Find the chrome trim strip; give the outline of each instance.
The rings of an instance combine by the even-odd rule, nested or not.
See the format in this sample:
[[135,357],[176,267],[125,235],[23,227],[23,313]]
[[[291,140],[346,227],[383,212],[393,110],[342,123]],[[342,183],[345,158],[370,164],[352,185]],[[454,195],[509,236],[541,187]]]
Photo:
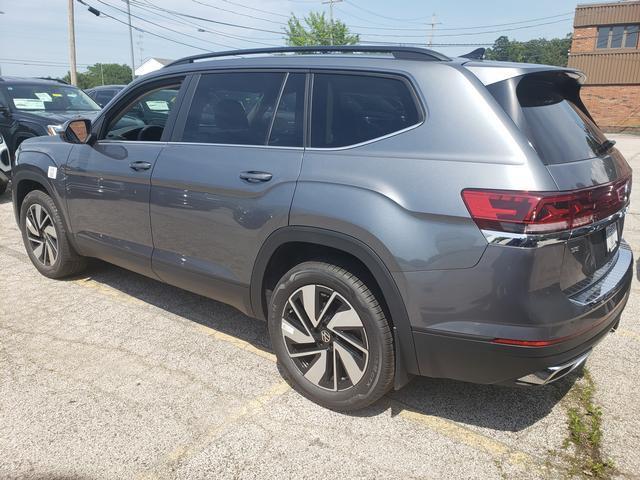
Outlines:
[[513,247],[526,248],[536,248],[558,243],[565,242],[570,239],[577,238],[599,231],[615,221],[625,217],[629,207],[628,206],[610,216],[593,224],[567,231],[544,234],[528,234],[501,232],[490,230],[481,230],[489,244]]

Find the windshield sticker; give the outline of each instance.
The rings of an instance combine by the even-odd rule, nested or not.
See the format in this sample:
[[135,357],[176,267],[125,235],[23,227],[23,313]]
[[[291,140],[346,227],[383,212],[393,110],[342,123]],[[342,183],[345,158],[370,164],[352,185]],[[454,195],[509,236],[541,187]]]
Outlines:
[[148,108],[153,111],[167,111],[169,110],[169,106],[167,102],[168,101],[160,100],[150,100],[145,102]]
[[51,102],[52,100],[52,98],[48,93],[44,92],[35,92],[35,94],[38,98],[39,99],[45,102]]
[[13,101],[15,108],[19,109],[28,110],[44,110],[45,108],[43,101],[39,99],[25,98],[14,98]]
[[60,93],[52,93],[52,96],[55,97],[61,97],[64,96]]
[[68,94],[67,92],[67,97],[74,98],[78,96],[76,93],[70,92]]

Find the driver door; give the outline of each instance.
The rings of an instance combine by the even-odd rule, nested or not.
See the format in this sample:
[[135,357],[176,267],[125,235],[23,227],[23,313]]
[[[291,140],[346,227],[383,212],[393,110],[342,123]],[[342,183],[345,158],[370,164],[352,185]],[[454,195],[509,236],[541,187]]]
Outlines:
[[186,83],[182,78],[150,83],[135,89],[110,108],[93,130],[99,138],[94,145],[74,145],[65,168],[67,205],[73,232],[82,254],[96,257],[148,276],[155,276],[151,268],[152,242],[149,210],[150,190],[150,180],[154,165],[171,132],[182,90]]

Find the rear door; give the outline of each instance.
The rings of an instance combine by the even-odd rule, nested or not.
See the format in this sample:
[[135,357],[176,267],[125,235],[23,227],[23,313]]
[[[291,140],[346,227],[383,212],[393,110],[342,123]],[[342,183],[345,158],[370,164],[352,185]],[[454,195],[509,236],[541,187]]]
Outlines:
[[[164,147],[172,126],[183,78],[172,78],[140,86],[106,114],[102,127],[97,126],[99,140],[93,145],[74,145],[65,168],[67,192],[67,204],[74,234],[83,252],[146,275],[153,275],[151,268],[151,255],[153,248],[149,215],[150,183],[152,171],[157,158]],[[163,105],[163,119],[159,120],[158,112],[148,117],[140,114],[140,105],[150,102],[158,108],[157,97],[161,94],[166,101]]]
[[153,269],[162,280],[239,307],[248,290],[252,269],[259,250],[266,238],[275,230],[288,224],[289,211],[302,161],[307,73],[289,73],[281,71],[234,71],[202,74],[193,80],[191,100],[183,105],[172,139],[157,160],[152,179],[150,211],[154,245]]

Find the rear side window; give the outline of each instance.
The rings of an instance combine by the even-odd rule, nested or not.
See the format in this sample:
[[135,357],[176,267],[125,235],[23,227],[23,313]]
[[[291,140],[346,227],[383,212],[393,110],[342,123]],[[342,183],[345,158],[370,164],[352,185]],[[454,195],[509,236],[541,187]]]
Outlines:
[[341,147],[360,143],[387,135],[415,125],[421,121],[420,114],[410,88],[404,81],[394,78],[363,75],[337,74],[315,74],[313,92],[311,128],[311,146],[319,148]]
[[285,73],[261,72],[245,72],[243,73],[218,73],[202,75],[195,92],[181,140],[187,142],[247,145],[265,145],[274,114],[276,103],[285,77]]
[[[517,88],[517,97],[523,112],[524,128],[532,144],[545,164],[556,164],[582,160],[597,157],[600,146],[607,139],[598,128],[573,100],[574,96],[567,89],[566,85],[562,86],[555,81],[534,75],[521,80]],[[577,83],[572,91],[577,95]]]

